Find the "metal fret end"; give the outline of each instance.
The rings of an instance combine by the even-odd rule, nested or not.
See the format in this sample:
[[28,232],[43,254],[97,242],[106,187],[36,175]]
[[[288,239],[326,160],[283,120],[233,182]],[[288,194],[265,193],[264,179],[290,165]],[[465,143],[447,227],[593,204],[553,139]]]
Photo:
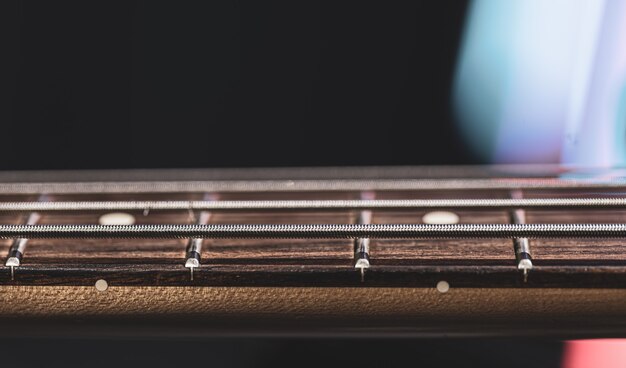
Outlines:
[[518,263],[518,270],[524,271],[523,272],[523,280],[525,284],[528,280],[528,275],[530,271],[533,267],[532,261],[530,257],[531,256],[526,253],[522,254],[527,256],[525,257],[520,259]]
[[195,258],[189,258],[186,260],[185,267],[188,268],[190,271],[190,281],[193,281],[194,279],[194,269],[199,267],[200,265],[199,259]]
[[528,269],[524,269],[523,272],[523,279],[524,283],[527,283],[528,279]]
[[20,259],[17,257],[9,257],[6,262],[5,265],[7,267],[19,267],[20,265]]
[[361,277],[361,282],[365,282],[365,271],[370,267],[370,263],[367,257],[360,257],[362,258],[358,258],[355,264],[355,269],[360,269]]
[[193,281],[194,279],[194,269],[200,267],[201,256],[200,253],[203,239],[195,238],[190,240],[187,249],[187,259],[184,266],[190,270],[190,280]]
[[195,268],[200,267],[200,263],[198,259],[194,258],[189,258],[186,260],[185,267],[188,268]]
[[370,267],[370,263],[368,259],[364,258],[360,258],[356,261],[355,265],[355,269],[365,269]]
[[529,270],[533,268],[533,265],[531,259],[525,258],[524,258],[520,260],[518,264],[518,269],[521,270]]

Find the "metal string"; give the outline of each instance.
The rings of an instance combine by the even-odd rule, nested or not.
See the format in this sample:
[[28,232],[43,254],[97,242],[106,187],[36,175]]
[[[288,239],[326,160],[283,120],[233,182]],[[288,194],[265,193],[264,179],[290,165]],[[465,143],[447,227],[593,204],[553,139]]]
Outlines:
[[0,183],[0,193],[26,194],[41,193],[135,193],[196,192],[245,192],[320,191],[352,191],[375,190],[437,190],[460,189],[523,189],[527,188],[542,189],[569,188],[626,188],[626,178],[594,179],[526,178],[495,178],[493,179],[378,179],[374,180],[360,179],[302,180],[222,180],[200,181],[168,181],[152,182],[148,181],[98,182],[74,182],[70,183],[52,182],[44,182],[36,183],[28,182]]
[[307,209],[320,210],[388,209],[447,208],[547,208],[580,207],[584,208],[603,207],[626,208],[626,198],[525,198],[521,199],[411,199],[389,200],[376,199],[372,200],[252,200],[230,201],[88,201],[30,202],[0,202],[0,211],[86,211],[179,210],[303,210]]
[[0,225],[0,238],[249,238],[253,239],[266,238],[295,238],[336,239],[381,238],[423,239],[440,238],[619,238],[626,237],[626,224],[464,224],[442,225],[418,224],[210,224],[208,225]]

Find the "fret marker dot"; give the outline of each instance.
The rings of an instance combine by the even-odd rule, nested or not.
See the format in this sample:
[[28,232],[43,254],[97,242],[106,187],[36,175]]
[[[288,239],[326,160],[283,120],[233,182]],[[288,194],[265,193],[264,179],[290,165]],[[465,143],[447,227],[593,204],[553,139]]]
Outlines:
[[439,281],[436,286],[437,290],[441,293],[445,293],[449,291],[450,287],[449,283],[445,281]]
[[104,225],[133,225],[135,222],[135,217],[131,214],[119,212],[112,212],[114,213],[109,213],[102,215],[99,219],[99,224]]
[[452,212],[446,211],[432,211],[434,212],[429,212],[425,214],[422,218],[422,222],[425,224],[457,224],[460,220],[458,215]]
[[106,291],[108,287],[108,285],[107,281],[103,279],[100,279],[96,281],[95,286],[96,289],[101,292]]

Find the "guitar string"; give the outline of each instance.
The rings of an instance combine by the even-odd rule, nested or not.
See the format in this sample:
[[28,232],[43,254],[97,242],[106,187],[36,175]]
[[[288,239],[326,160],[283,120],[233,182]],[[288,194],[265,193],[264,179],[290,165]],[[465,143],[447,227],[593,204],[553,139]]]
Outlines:
[[168,238],[248,238],[253,239],[270,238],[337,239],[376,238],[421,239],[444,238],[620,238],[626,238],[626,224],[458,224],[442,225],[420,224],[241,224],[175,225],[152,225],[0,225],[0,238]]
[[136,193],[209,192],[219,191],[228,192],[249,192],[264,191],[268,192],[301,191],[353,191],[376,190],[444,190],[467,189],[540,189],[581,188],[626,188],[626,178],[585,179],[535,178],[528,179],[518,178],[496,178],[492,179],[378,179],[374,180],[364,179],[296,180],[233,180],[189,181],[163,181],[157,182],[143,181],[79,182],[20,182],[0,183],[0,193],[6,194],[63,193]]
[[85,211],[182,210],[305,210],[352,210],[375,209],[408,209],[431,208],[502,208],[506,209],[521,208],[556,208],[573,207],[590,208],[594,207],[603,208],[611,207],[616,208],[626,207],[626,198],[524,198],[522,199],[414,199],[386,200],[382,199],[364,200],[236,200],[214,201],[201,200],[197,201],[69,201],[47,202],[0,202],[0,212],[43,211]]

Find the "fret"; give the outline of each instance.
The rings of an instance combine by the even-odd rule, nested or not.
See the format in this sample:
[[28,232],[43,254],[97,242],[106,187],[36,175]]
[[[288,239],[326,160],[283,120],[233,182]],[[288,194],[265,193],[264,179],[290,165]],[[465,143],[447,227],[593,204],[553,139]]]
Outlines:
[[[30,239],[26,238],[15,238],[13,241],[8,253],[8,256],[5,263],[5,266],[10,268],[11,281],[15,279],[15,268],[20,266],[26,251],[26,248]],[[39,212],[30,212],[25,218],[24,223],[28,226],[33,226],[39,223],[41,216]],[[36,203],[44,203],[49,200],[48,196],[44,194],[41,194]]]
[[[522,271],[524,284],[528,281],[528,275],[533,266],[530,250],[530,240],[527,238],[514,238],[513,241],[515,256],[518,270]],[[510,211],[511,221],[514,224],[526,224],[526,213],[524,209],[520,208],[515,208]],[[521,199],[524,193],[520,190],[511,191],[511,197],[514,199]]]
[[[11,280],[14,280],[15,272],[15,268],[20,266],[24,255],[26,251],[26,247],[29,241],[29,238],[16,238],[13,242],[9,250],[8,258],[5,263],[5,267],[10,267],[11,276]],[[39,221],[41,217],[39,213],[33,212],[27,216],[26,221],[26,225],[31,226],[36,225]]]
[[[201,259],[202,245],[204,239],[200,238],[191,238],[187,246],[186,251],[186,260],[184,266],[190,270],[190,280],[193,281],[193,277],[194,269],[200,266]],[[210,212],[202,211],[199,216],[197,223],[200,224],[207,224],[210,218]]]
[[[533,268],[532,260],[530,252],[530,240],[526,237],[513,238],[515,256],[517,263],[517,268],[524,273],[523,274],[524,282],[526,282],[528,278],[529,271]],[[512,224],[526,224],[525,214],[524,210],[519,209],[511,211]]]
[[[360,270],[361,278],[361,282],[365,282],[365,272],[370,266],[369,246],[370,242],[370,238],[364,237],[366,238],[359,238],[355,239],[354,246],[355,269]],[[369,210],[361,210],[357,218],[357,223],[362,225],[371,224],[372,216],[372,212]],[[373,200],[376,194],[372,192],[363,192],[361,195],[361,199],[366,200]]]
[[[190,270],[190,281],[194,281],[193,280],[194,269],[200,267],[202,247],[204,239],[200,238],[190,238],[186,250],[186,256],[185,267]],[[207,211],[201,211],[199,215],[196,223],[200,225],[204,225],[209,223],[211,217],[211,213]],[[218,197],[215,195],[210,195],[206,194],[205,198],[212,201],[217,201]]]

